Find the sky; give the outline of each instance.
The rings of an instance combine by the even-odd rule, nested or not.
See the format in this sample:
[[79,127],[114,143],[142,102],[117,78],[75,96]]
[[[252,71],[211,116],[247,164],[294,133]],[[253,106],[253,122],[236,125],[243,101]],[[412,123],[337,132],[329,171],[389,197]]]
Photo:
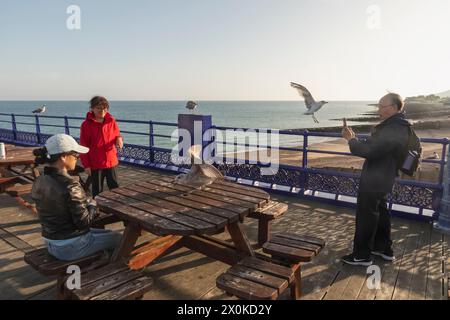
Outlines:
[[[145,0],[122,1],[87,0],[0,0],[0,100],[88,100],[91,96],[99,94],[115,100],[297,100],[299,95],[288,85],[291,81],[306,85],[317,100],[375,100],[390,90],[405,96],[435,93],[450,90],[450,18],[450,0],[228,0]],[[66,10],[72,4],[80,9],[80,16]]]

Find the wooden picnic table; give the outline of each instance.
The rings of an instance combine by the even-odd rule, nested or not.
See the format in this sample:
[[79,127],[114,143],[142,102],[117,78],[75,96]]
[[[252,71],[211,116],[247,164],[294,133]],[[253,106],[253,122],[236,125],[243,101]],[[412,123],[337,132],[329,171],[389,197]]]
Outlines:
[[[140,182],[124,187],[101,193],[96,199],[101,211],[117,215],[121,219],[127,223],[121,243],[113,255],[113,261],[129,257],[133,254],[137,254],[137,265],[142,267],[159,257],[174,251],[182,247],[186,247],[233,266],[245,256],[254,256],[254,251],[242,227],[241,222],[246,216],[269,203],[270,195],[264,191],[224,180],[217,180],[212,184],[201,187],[197,187],[184,183],[175,182],[173,178],[167,177],[159,177],[152,180]],[[144,230],[161,237],[148,245],[136,250],[134,248],[142,230]],[[219,240],[212,236],[226,231],[230,234],[233,243]]]
[[15,166],[24,166],[25,168],[23,171],[29,168],[32,168],[34,179],[38,174],[34,167],[35,157],[33,154],[33,150],[36,148],[28,147],[22,147],[11,145],[6,145],[6,159],[0,159],[0,177],[5,176],[10,169]]
[[[30,147],[22,147],[11,145],[6,145],[6,159],[0,159],[0,194],[8,190],[13,192],[15,197],[23,193],[27,193],[29,190],[32,182],[39,176],[39,172],[35,163],[35,157],[33,153],[34,148]],[[19,171],[14,167],[20,166],[24,167]],[[25,173],[27,170],[31,170],[31,175]],[[20,186],[15,186],[16,184],[20,184]]]

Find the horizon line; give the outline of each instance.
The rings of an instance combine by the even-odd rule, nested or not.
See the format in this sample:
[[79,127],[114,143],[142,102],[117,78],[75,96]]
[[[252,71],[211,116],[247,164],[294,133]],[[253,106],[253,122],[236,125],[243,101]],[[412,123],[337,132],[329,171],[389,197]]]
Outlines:
[[[89,102],[89,100],[81,99],[26,99],[0,99],[0,102],[47,102]],[[224,100],[213,99],[211,100],[194,100],[197,102],[302,102],[302,99],[296,100],[253,100],[249,99],[237,100],[224,99]],[[129,102],[127,101],[136,102],[185,102],[190,100],[186,100],[174,99],[175,100],[164,99],[160,100],[160,99],[149,100],[143,99],[108,99],[108,101],[115,102]],[[339,99],[335,100],[331,99],[327,101],[334,102],[367,102],[378,101],[378,99],[353,99],[345,100]]]

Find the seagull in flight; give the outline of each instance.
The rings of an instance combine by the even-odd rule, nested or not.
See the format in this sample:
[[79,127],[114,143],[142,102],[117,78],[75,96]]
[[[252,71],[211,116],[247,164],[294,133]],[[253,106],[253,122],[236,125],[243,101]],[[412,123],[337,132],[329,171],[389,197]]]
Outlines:
[[186,108],[192,111],[193,110],[195,110],[198,105],[198,103],[194,101],[188,101],[186,105]]
[[36,113],[41,114],[45,112],[46,110],[46,106],[45,104],[35,110],[33,111],[32,112],[32,113]]
[[328,103],[329,102],[323,101],[316,102],[311,94],[308,90],[308,89],[303,86],[302,85],[291,82],[291,87],[295,88],[298,92],[300,96],[304,98],[306,106],[308,110],[305,114],[308,115],[312,115],[313,119],[315,123],[319,123],[319,122],[315,116],[315,113],[320,110],[323,106],[324,105]]

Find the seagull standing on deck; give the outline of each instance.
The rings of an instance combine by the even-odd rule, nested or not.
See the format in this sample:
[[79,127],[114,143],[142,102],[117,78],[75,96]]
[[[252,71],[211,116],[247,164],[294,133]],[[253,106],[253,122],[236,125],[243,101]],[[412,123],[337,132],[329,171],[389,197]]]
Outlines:
[[295,88],[304,99],[305,101],[306,106],[308,110],[305,114],[308,115],[312,115],[313,119],[315,123],[319,123],[319,122],[315,116],[315,113],[321,109],[323,105],[327,104],[329,102],[323,101],[316,102],[315,100],[307,88],[299,84],[293,83],[291,81],[291,87]]
[[198,105],[198,103],[194,101],[188,101],[186,105],[186,108],[192,111],[195,110]]
[[43,105],[42,106],[38,108],[33,111],[32,112],[32,113],[36,113],[41,114],[45,112],[46,110],[46,106],[45,104]]

